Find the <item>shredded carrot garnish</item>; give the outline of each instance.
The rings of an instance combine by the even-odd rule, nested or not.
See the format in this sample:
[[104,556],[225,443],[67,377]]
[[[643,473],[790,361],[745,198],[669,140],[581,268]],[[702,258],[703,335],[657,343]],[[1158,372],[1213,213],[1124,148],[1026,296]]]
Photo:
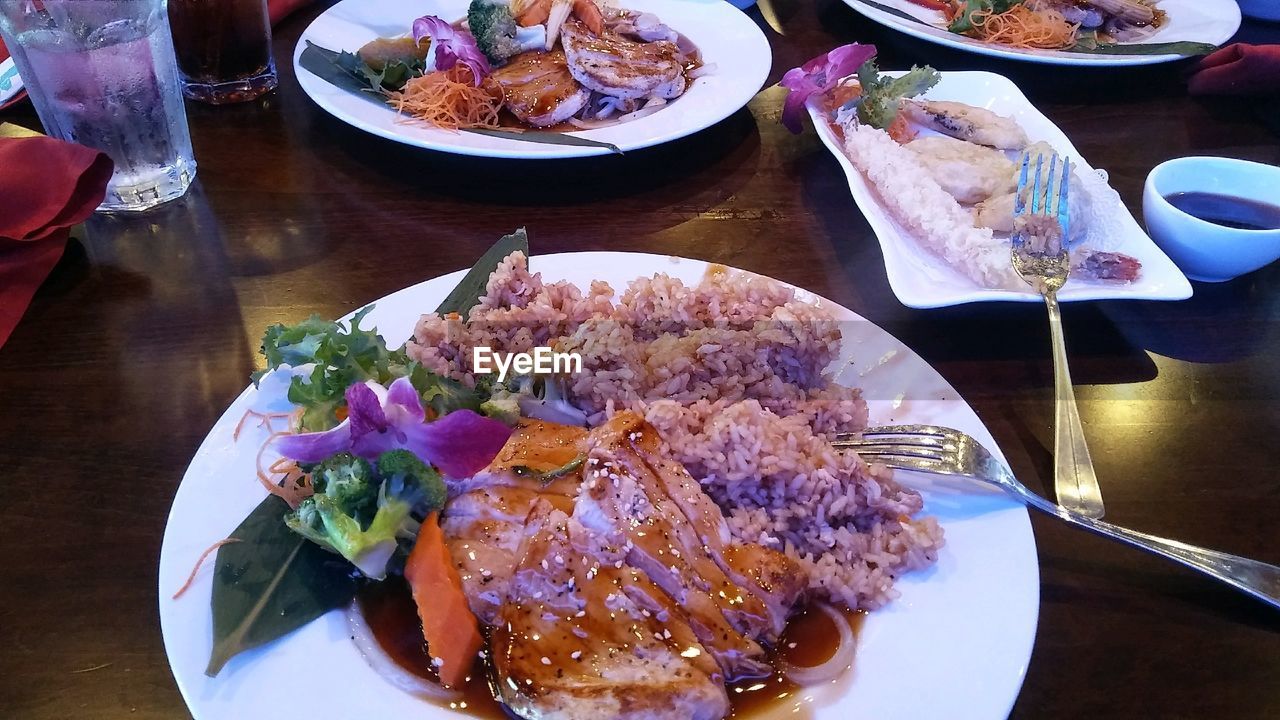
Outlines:
[[[270,434],[259,449],[255,461],[258,480],[268,492],[281,498],[292,508],[296,509],[300,503],[314,493],[310,480],[310,476],[300,470],[295,462],[290,469],[280,465],[281,461],[293,462],[285,458],[278,459],[264,470],[262,464],[264,454],[274,441],[280,437],[292,434],[288,431],[278,431]],[[282,473],[283,477],[275,478],[273,475]]]
[[402,90],[388,93],[388,99],[398,112],[436,127],[449,130],[484,127],[498,127],[499,113],[503,100],[501,88],[488,78],[477,86],[471,72],[466,66],[459,64],[445,71],[436,71],[408,80]]
[[272,424],[274,420],[285,418],[289,419],[289,427],[295,427],[294,416],[301,417],[301,408],[290,413],[263,413],[249,408],[238,422],[233,432],[233,440],[238,440],[241,433],[248,419],[252,417],[259,419],[258,426],[266,428],[270,432],[274,432]]
[[188,590],[195,580],[198,571],[208,556],[213,552],[224,545],[231,543],[240,542],[239,538],[229,537],[218,541],[207,548],[199,557],[185,582],[174,594],[171,598],[176,600]]
[[1067,21],[1059,12],[1052,10],[1032,10],[1020,4],[1004,12],[977,11],[972,14],[972,22],[978,38],[990,42],[1021,48],[1050,49],[1064,49],[1076,44],[1076,35],[1079,25]]

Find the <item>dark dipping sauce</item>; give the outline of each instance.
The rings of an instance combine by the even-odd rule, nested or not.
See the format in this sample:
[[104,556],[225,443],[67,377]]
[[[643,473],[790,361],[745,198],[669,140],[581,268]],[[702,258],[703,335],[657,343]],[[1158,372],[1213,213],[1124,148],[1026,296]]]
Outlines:
[[[422,637],[421,625],[408,586],[402,578],[393,576],[380,583],[369,583],[359,591],[357,603],[376,641],[397,664],[419,677],[438,682]],[[836,651],[839,634],[834,622],[825,612],[814,609],[804,611],[792,617],[769,661],[777,669],[786,662],[805,667],[816,666],[830,659]],[[772,676],[737,680],[727,686],[731,708],[728,718],[742,719],[775,712],[796,712],[804,702],[801,692],[804,688],[785,677],[779,669]],[[480,718],[493,719],[517,718],[493,698],[486,679],[486,668],[479,661],[465,686],[459,689],[461,697],[454,701],[427,701]],[[865,613],[846,611],[847,616],[856,636],[865,617]]]
[[1280,229],[1280,206],[1260,201],[1206,192],[1178,192],[1164,196],[1169,203],[1178,209],[1201,220],[1229,228],[1249,230],[1273,230]]

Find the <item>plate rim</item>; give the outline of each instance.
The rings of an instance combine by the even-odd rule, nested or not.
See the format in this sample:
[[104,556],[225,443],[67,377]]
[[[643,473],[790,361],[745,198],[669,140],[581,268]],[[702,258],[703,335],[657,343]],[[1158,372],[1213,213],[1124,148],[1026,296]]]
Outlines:
[[[842,2],[864,17],[882,26],[905,34],[915,38],[950,48],[990,57],[1039,64],[1084,67],[1123,67],[1153,65],[1188,59],[1188,56],[1173,54],[1151,55],[1089,55],[1080,53],[1048,55],[996,46],[989,43],[947,37],[928,32],[891,14],[857,0],[842,0]],[[1239,6],[1232,0],[1223,0],[1222,9],[1235,14],[1229,21],[1232,26],[1231,32],[1221,39],[1211,42],[1219,48],[1238,32],[1243,20]]]
[[[329,85],[299,64],[301,55],[317,24],[349,3],[358,3],[364,0],[341,0],[327,8],[310,22],[298,38],[291,56],[295,76],[305,95],[318,107],[336,119],[358,130],[398,143],[426,150],[463,156],[518,160],[549,160],[604,156],[617,153],[606,147],[536,144],[501,138],[489,138],[491,145],[473,147],[453,145],[409,136],[362,120],[332,103],[318,91]],[[622,153],[650,148],[684,138],[715,126],[745,107],[764,86],[772,69],[772,48],[762,30],[742,11],[725,2],[714,3],[706,2],[706,6],[732,20],[751,37],[753,48],[763,63],[754,81],[744,81],[741,102],[718,103],[716,109],[692,126],[676,128],[668,132],[631,142],[613,142]],[[590,130],[573,132],[573,136],[590,138]],[[649,2],[670,3],[679,0],[648,0]],[[425,0],[433,4],[441,0]],[[744,89],[751,85],[750,93]]]
[[[158,590],[162,638],[171,673],[192,716],[198,720],[221,720],[221,716],[202,715],[198,713],[194,690],[184,679],[174,661],[172,646],[181,645],[179,636],[169,628],[165,608],[173,602],[165,587],[165,561],[171,551],[171,534],[176,526],[174,521],[180,495],[197,465],[218,448],[218,428],[225,426],[229,428],[237,410],[256,390],[250,383],[236,396],[213,424],[194,454],[175,493],[168,513],[158,560],[159,573]],[[1018,665],[1016,676],[1000,706],[1004,708],[1002,717],[1007,717],[1020,696],[1034,648],[1040,619],[1041,589],[1041,571],[1038,547],[1028,508],[1018,502],[1004,511],[1012,514],[1010,536],[1026,542],[1021,548],[1029,557],[1029,573],[1021,578],[1026,594],[1023,600],[1030,615],[1019,628],[1023,641],[1020,647],[1011,647],[1004,657]],[[936,368],[894,335],[860,314],[819,294],[761,273],[725,265],[731,270],[769,279],[796,290],[804,301],[825,304],[855,321],[866,322],[909,353],[932,372],[952,396],[947,402],[958,401],[975,420],[982,433],[992,440],[991,447],[997,457],[1004,461],[1003,451],[994,442],[987,424]],[[663,262],[692,263],[701,270],[722,263],[667,254],[626,251],[575,251],[532,255],[531,259],[546,263],[575,258],[618,262],[618,255],[644,263],[639,267],[656,268]],[[338,320],[349,320],[360,308],[385,302],[398,295],[409,295],[423,291],[425,285],[450,279],[455,282],[467,272],[467,267],[454,271],[441,273],[388,293],[345,314]],[[899,598],[877,613],[910,606],[906,599]],[[376,309],[369,317],[377,323]],[[344,612],[338,610],[327,613],[325,617]],[[256,488],[251,482],[246,488]]]

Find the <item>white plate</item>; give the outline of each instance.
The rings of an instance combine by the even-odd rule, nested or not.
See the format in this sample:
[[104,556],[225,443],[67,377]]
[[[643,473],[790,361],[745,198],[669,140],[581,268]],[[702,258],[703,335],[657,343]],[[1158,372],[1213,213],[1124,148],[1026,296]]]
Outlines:
[[[1182,59],[1182,55],[1100,55],[1049,50],[1017,49],[965,37],[945,30],[946,22],[941,13],[906,0],[875,0],[880,4],[902,11],[927,23],[933,27],[910,21],[856,0],[843,0],[854,10],[873,21],[917,38],[954,48],[985,55],[1030,62],[1064,65],[1103,66],[1125,66],[1155,64]],[[1190,41],[1221,45],[1234,36],[1241,23],[1241,12],[1235,0],[1161,0],[1159,7],[1167,12],[1168,22],[1150,37],[1143,39],[1143,43]]]
[[[845,154],[840,140],[811,102],[808,108],[815,127],[824,144],[836,156],[847,177],[852,196],[875,233],[883,251],[890,286],[902,304],[917,308],[932,308],[979,301],[1011,301],[1042,302],[1041,296],[1028,287],[1024,290],[989,289],[977,283],[920,245],[878,200],[874,190]],[[1109,238],[1106,250],[1128,254],[1142,262],[1141,274],[1134,283],[1122,283],[1071,279],[1057,296],[1062,301],[1112,299],[1183,300],[1193,293],[1187,278],[1142,229],[1127,208],[1117,202],[1119,237]],[[940,81],[923,98],[960,101],[1012,117],[1023,127],[1032,142],[1045,141],[1071,160],[1080,174],[1094,171],[1058,127],[1037,110],[1010,79],[987,72],[942,72]]]
[[[1004,496],[980,490],[925,490],[926,511],[939,518],[947,537],[936,567],[898,580],[901,598],[868,618],[860,635],[856,668],[837,684],[812,689],[814,716],[818,720],[880,719],[997,720],[1006,717],[1020,687],[1034,640],[1039,594],[1037,555],[1026,509]],[[343,613],[334,611],[285,638],[232,659],[216,679],[203,674],[211,648],[210,567],[206,566],[186,596],[176,601],[169,598],[184,581],[196,557],[209,544],[228,535],[265,495],[254,477],[254,455],[265,435],[247,430],[238,443],[231,441],[232,429],[248,407],[288,409],[280,394],[249,388],[230,406],[199,448],[177,492],[165,533],[159,571],[160,616],[166,651],[181,691],[196,720],[240,720],[250,718],[414,718],[425,720],[464,717],[401,693],[371,671],[347,635]],[[846,321],[842,381],[862,386],[870,402],[873,422],[930,422],[961,428],[995,450],[993,439],[972,410],[942,378],[919,357],[881,329],[829,301],[818,298]],[[705,274],[706,262],[645,254],[596,252],[534,256],[530,266],[549,280],[567,279],[583,287],[600,278],[619,290],[634,277],[662,272],[694,284]],[[436,307],[463,275],[461,271],[418,284],[379,300],[365,327],[376,325],[392,345],[407,340],[421,311]],[[911,485],[926,479],[901,475]]]
[[[381,107],[330,84],[300,66],[299,60],[308,40],[327,49],[355,51],[373,38],[407,34],[414,19],[431,13],[451,22],[464,18],[469,0],[344,0],[322,12],[303,33],[294,52],[294,70],[304,91],[322,108],[342,121],[376,135],[418,147],[466,155],[523,159],[565,158],[610,154],[607,148],[544,144],[436,129],[404,120],[389,107]],[[621,6],[638,11],[655,13],[665,23],[698,46],[705,64],[715,66],[714,71],[693,81],[685,93],[667,108],[630,122],[571,134],[615,145],[623,151],[644,148],[677,139],[714,125],[747,104],[767,79],[772,57],[769,43],[753,21],[723,0],[623,0]]]

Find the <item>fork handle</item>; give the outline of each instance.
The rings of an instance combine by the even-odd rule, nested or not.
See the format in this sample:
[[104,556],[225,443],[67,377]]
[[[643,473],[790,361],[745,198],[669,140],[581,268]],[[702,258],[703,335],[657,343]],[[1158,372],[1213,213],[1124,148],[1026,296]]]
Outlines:
[[1041,511],[1100,535],[1121,541],[1133,546],[1162,556],[1208,575],[1280,610],[1280,567],[1246,558],[1132,530],[1080,514],[1046,500],[1017,482],[1004,486],[1017,494],[1023,501]]
[[1059,306],[1055,291],[1043,294],[1048,312],[1053,355],[1055,383],[1055,424],[1054,463],[1055,493],[1059,504],[1079,514],[1099,519],[1105,514],[1101,491],[1092,463],[1075,399],[1069,368]]

